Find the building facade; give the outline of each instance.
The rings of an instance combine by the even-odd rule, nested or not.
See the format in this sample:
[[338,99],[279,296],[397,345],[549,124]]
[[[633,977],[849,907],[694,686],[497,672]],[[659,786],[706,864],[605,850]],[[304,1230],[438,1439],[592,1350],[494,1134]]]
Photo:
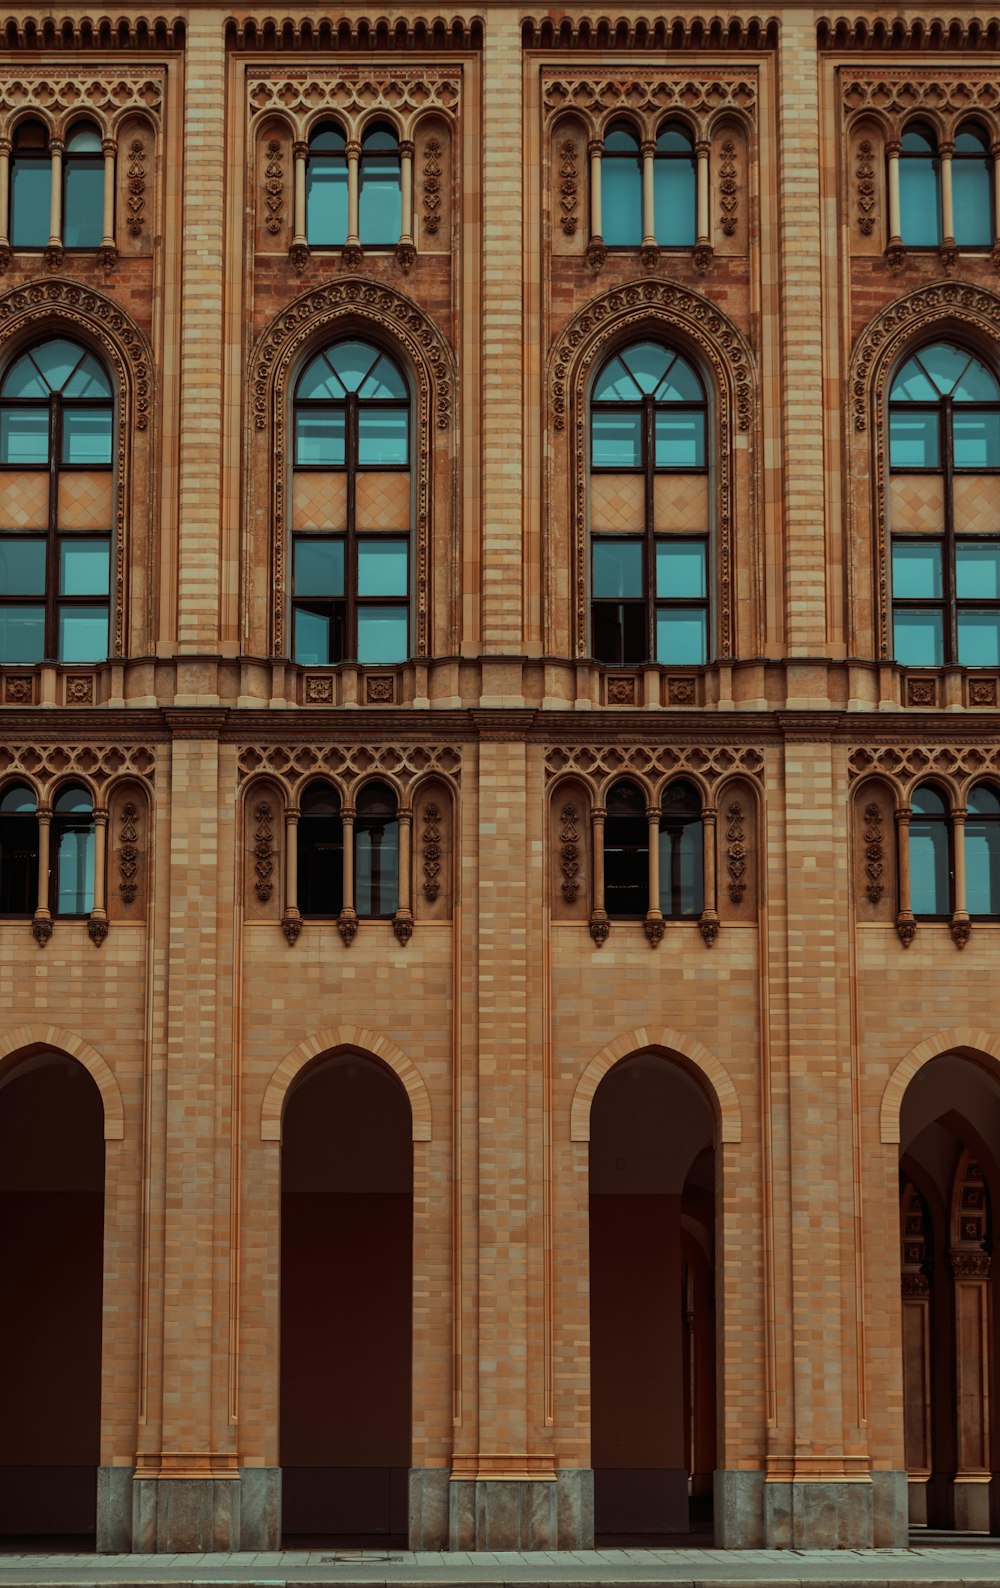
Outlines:
[[969,6],[849,17],[782,3],[770,15],[561,11],[491,0],[477,11],[273,12],[190,3],[163,14],[11,11],[0,31],[0,1289],[0,1530],[90,1536],[105,1550],[257,1549],[305,1538],[401,1538],[420,1548],[585,1547],[708,1527],[727,1546],[903,1545],[910,1524],[988,1532],[1000,1521],[992,1208],[1000,1195],[1000,76],[1000,29]]

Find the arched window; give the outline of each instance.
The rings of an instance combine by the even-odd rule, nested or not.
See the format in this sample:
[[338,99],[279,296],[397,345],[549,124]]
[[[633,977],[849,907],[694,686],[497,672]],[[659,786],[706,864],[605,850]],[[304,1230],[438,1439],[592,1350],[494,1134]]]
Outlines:
[[63,163],[63,243],[68,248],[98,248],[103,234],[104,166],[101,135],[95,125],[84,122],[74,125],[67,139]]
[[355,825],[355,882],[357,916],[382,918],[393,917],[398,907],[399,875],[399,828],[396,796],[388,784],[378,782],[367,784],[360,792],[357,799]]
[[323,781],[310,784],[302,795],[297,830],[297,888],[299,908],[302,916],[337,917],[343,906],[343,829],[340,798],[335,788]]
[[934,917],[947,917],[951,910],[950,830],[947,801],[942,792],[932,785],[922,785],[912,792],[909,830],[910,898],[912,911],[915,916]]
[[662,247],[692,247],[696,240],[696,174],[693,142],[690,132],[680,123],[668,123],[658,132],[654,161],[654,212],[656,241]]
[[108,654],[111,544],[113,513],[113,392],[100,362],[80,344],[59,336],[35,344],[12,363],[0,383],[0,662],[30,664],[44,659],[78,663],[102,661]]
[[990,246],[994,240],[993,170],[988,140],[976,123],[967,123],[957,132],[952,163],[953,223],[955,241],[959,247]]
[[294,401],[293,556],[293,657],[298,663],[323,665],[348,659],[386,665],[402,661],[409,655],[409,583],[411,508],[409,457],[410,408],[408,387],[398,366],[380,348],[362,340],[344,340],[312,357],[297,382]]
[[994,481],[988,476],[1000,466],[1000,386],[990,369],[966,349],[944,341],[921,349],[906,360],[893,379],[889,404],[894,652],[897,661],[913,667],[954,663],[973,666],[1000,665],[1000,527],[991,508]]
[[642,176],[639,141],[631,126],[616,122],[605,135],[601,168],[601,203],[603,240],[607,246],[638,247],[642,240]]
[[371,127],[362,138],[359,173],[359,235],[362,244],[372,246],[394,246],[400,239],[402,223],[401,175],[398,137],[390,126],[380,123]]
[[660,910],[665,918],[699,917],[704,909],[703,838],[700,797],[696,787],[688,782],[673,782],[664,791],[661,803],[659,847]]
[[708,655],[708,486],[705,390],[695,369],[676,349],[645,340],[622,349],[607,360],[594,383],[591,401],[591,451],[592,649],[597,661],[619,665],[654,661],[671,664],[701,664]]
[[938,246],[941,241],[940,163],[936,136],[932,128],[922,123],[912,123],[904,130],[901,141],[899,172],[901,235],[904,244],[915,247]]
[[649,827],[645,797],[640,789],[630,781],[622,780],[613,785],[607,796],[604,830],[604,895],[606,912],[611,916],[644,917],[649,907]]
[[314,130],[309,140],[309,150],[306,171],[306,233],[309,246],[341,246],[348,236],[348,178],[345,135],[336,123],[323,123]]
[[47,245],[50,235],[51,194],[52,171],[48,131],[40,121],[25,121],[18,126],[14,134],[10,171],[10,241],[13,249],[41,249]]
[[1000,796],[994,787],[980,783],[969,792],[965,825],[967,909],[971,916],[1000,916]]
[[15,784],[7,787],[0,795],[0,916],[32,916],[38,901],[38,821],[35,795],[28,786]]
[[92,799],[83,787],[73,786],[62,790],[54,803],[51,824],[50,908],[54,916],[88,916],[94,907],[95,831]]

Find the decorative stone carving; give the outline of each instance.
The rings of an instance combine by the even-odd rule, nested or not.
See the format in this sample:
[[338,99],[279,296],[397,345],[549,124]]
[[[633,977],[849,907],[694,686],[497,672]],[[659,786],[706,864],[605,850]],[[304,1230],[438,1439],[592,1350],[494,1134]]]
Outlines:
[[764,753],[760,748],[728,744],[716,746],[672,744],[557,745],[548,747],[545,757],[546,780],[573,771],[600,781],[609,776],[626,776],[631,774],[640,778],[657,779],[668,774],[690,771],[710,784],[721,776],[740,771],[756,778],[764,768]]
[[332,704],[334,697],[333,677],[328,675],[307,675],[305,681],[305,698],[307,703],[326,704]]
[[607,700],[609,705],[632,706],[636,705],[636,678],[630,674],[622,676],[609,676],[607,682]]
[[87,929],[89,937],[96,947],[102,946],[108,936],[109,925],[106,919],[95,918],[91,917],[88,921]]
[[738,190],[736,156],[736,145],[732,139],[727,139],[722,143],[718,182],[720,213],[720,226],[725,236],[733,236],[736,232],[738,224]]
[[93,676],[89,674],[71,674],[66,676],[65,691],[65,696],[67,704],[92,704],[94,697],[94,683]]
[[256,894],[261,903],[265,903],[271,898],[273,891],[274,852],[273,808],[269,801],[262,801],[257,804],[255,811],[254,848],[255,858],[254,867],[256,878],[254,886]]
[[666,924],[662,916],[646,917],[643,923],[643,931],[651,948],[657,948],[662,941],[665,934]]
[[743,900],[747,884],[748,856],[746,841],[747,836],[743,808],[739,803],[734,801],[726,811],[726,846],[727,868],[729,878],[728,889],[729,897],[734,904],[739,904]]
[[[406,782],[435,770],[455,782],[461,776],[461,756],[458,750],[446,745],[409,744],[337,744],[326,742],[244,746],[238,753],[238,774],[240,781],[256,773],[271,773],[291,790],[305,779],[317,775],[348,781],[382,771],[395,781]],[[0,772],[4,769],[0,747]]]
[[969,687],[969,703],[973,706],[997,706],[997,679],[992,679],[971,681]]
[[281,922],[281,929],[290,947],[294,947],[300,937],[303,924],[300,917],[296,916],[285,915]]
[[971,937],[972,925],[968,916],[954,916],[950,923],[950,934],[956,947],[961,951],[967,945]]
[[988,1252],[959,1251],[949,1253],[949,1265],[953,1274],[956,1279],[975,1279],[988,1278],[991,1271],[991,1258]]
[[76,773],[100,789],[112,779],[131,774],[147,785],[152,784],[155,773],[155,755],[153,750],[142,745],[114,744],[13,744],[8,737],[0,743],[0,776],[20,772],[43,791],[53,780]]
[[429,802],[423,809],[423,831],[421,837],[421,854],[423,878],[422,889],[423,895],[430,903],[439,897],[441,889],[442,831],[442,816],[439,806]]
[[414,929],[414,924],[412,916],[409,912],[404,913],[398,912],[393,920],[393,932],[401,946],[405,947],[411,939]]
[[569,137],[560,142],[558,151],[559,167],[560,227],[565,236],[574,237],[578,229],[578,189],[579,175],[577,163],[577,143]]
[[718,939],[720,931],[720,924],[717,914],[705,911],[699,920],[699,929],[703,938],[706,948],[712,948]]
[[884,851],[882,827],[883,815],[881,807],[873,801],[865,805],[863,835],[865,860],[866,896],[874,906],[882,898],[884,891]]
[[127,802],[122,808],[119,832],[119,894],[123,904],[130,905],[135,902],[138,885],[138,808],[134,802]]
[[870,139],[862,139],[857,146],[856,177],[858,204],[858,228],[863,236],[870,236],[874,230],[876,222],[876,193],[874,155],[874,149]]
[[580,890],[580,842],[578,807],[568,802],[561,811],[559,836],[560,848],[560,865],[562,876],[561,890],[566,903],[573,904],[578,897]]
[[274,112],[295,123],[296,134],[300,136],[317,111],[328,110],[336,114],[350,137],[372,110],[381,110],[397,123],[408,125],[413,118],[434,109],[452,121],[459,110],[461,95],[461,74],[453,67],[393,65],[378,70],[369,63],[356,66],[308,66],[289,68],[251,68],[247,74],[247,93],[252,119]]
[[32,920],[31,930],[36,942],[40,948],[44,948],[51,939],[53,932],[53,924],[50,917],[37,917]]
[[370,704],[393,704],[395,691],[395,681],[393,675],[375,675],[366,677],[366,702]]
[[922,1273],[904,1274],[901,1280],[901,1293],[904,1298],[922,1298],[930,1295],[930,1285],[927,1275]]
[[849,774],[852,780],[867,773],[879,772],[891,778],[906,780],[914,776],[936,774],[959,779],[974,774],[1000,773],[1000,746],[987,741],[972,745],[950,744],[893,744],[852,747],[848,753]]
[[993,127],[993,117],[1000,112],[1000,85],[992,72],[942,67],[875,67],[862,75],[854,68],[841,70],[842,99],[845,110],[854,114],[863,111],[873,112],[881,118],[902,118],[922,109],[929,111],[936,120],[967,115],[972,108]]
[[103,136],[108,136],[125,111],[132,109],[141,111],[155,119],[162,107],[165,73],[164,68],[125,66],[117,63],[101,71],[45,66],[18,66],[15,71],[8,71],[0,82],[0,136],[8,135],[12,117],[30,109],[59,136],[69,115],[88,109],[98,123]]
[[337,921],[337,928],[345,947],[349,948],[355,941],[358,931],[358,919],[356,913],[352,910],[342,910]]
[[442,216],[442,145],[438,138],[432,137],[427,140],[424,151],[423,172],[423,215],[422,222],[423,230],[433,237],[439,232]]
[[602,948],[610,936],[610,922],[605,912],[592,912],[589,922],[589,931],[593,941],[598,948]]
[[904,949],[909,949],[916,935],[916,922],[911,913],[901,914],[897,917],[896,928],[898,937]]
[[668,701],[669,705],[686,706],[694,706],[697,702],[697,692],[695,679],[673,677],[668,680]]
[[263,188],[266,230],[272,235],[276,235],[281,229],[284,223],[284,165],[282,144],[276,139],[270,139],[266,145]]
[[136,238],[142,234],[144,223],[145,191],[146,181],[145,158],[145,148],[141,139],[136,138],[130,143],[128,152],[127,179],[128,192],[127,203],[127,230]]
[[710,70],[698,75],[688,65],[671,71],[625,72],[611,76],[583,68],[577,71],[555,67],[543,72],[543,110],[547,118],[569,109],[589,118],[596,128],[617,110],[639,120],[642,136],[655,136],[656,127],[666,113],[675,108],[697,118],[717,117],[720,111],[727,108],[753,120],[756,114],[757,86],[755,69],[733,70]]
[[4,700],[7,705],[32,705],[34,683],[33,678],[18,676],[6,676],[4,680]]

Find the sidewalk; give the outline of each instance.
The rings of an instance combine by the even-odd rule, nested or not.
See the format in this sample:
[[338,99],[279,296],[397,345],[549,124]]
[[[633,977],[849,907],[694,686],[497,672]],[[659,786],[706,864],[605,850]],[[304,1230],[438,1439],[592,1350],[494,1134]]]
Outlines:
[[0,1554],[0,1588],[10,1585],[97,1588],[193,1588],[217,1584],[254,1588],[283,1588],[287,1584],[347,1588],[459,1587],[506,1588],[638,1583],[683,1588],[718,1588],[739,1583],[744,1588],[847,1588],[851,1585],[923,1584],[951,1588],[967,1583],[1000,1585],[1000,1540],[957,1546],[920,1544],[906,1550],[862,1551],[726,1551],[711,1549],[611,1549],[575,1552],[430,1553],[360,1550],[193,1555],[99,1556],[92,1554]]

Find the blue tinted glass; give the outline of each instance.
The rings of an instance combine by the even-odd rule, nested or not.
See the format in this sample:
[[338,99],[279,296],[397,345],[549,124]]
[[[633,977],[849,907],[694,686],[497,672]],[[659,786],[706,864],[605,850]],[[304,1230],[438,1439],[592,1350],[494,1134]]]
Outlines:
[[408,460],[408,411],[402,408],[360,407],[358,411],[358,463],[364,465],[405,465]]
[[91,662],[105,660],[108,654],[108,608],[104,605],[83,607],[77,606],[60,608],[58,615],[59,640],[58,660],[62,662]]
[[79,397],[96,398],[113,396],[107,376],[97,361],[88,353],[77,367],[66,383],[62,394],[68,398]]
[[361,540],[358,545],[358,596],[404,596],[408,594],[408,543],[404,539],[379,539]]
[[945,915],[950,909],[948,834],[946,823],[924,820],[911,817],[909,836],[911,908],[916,915]]
[[936,246],[941,242],[940,219],[940,185],[938,161],[932,158],[901,158],[899,162],[901,234],[904,243],[913,247]]
[[355,339],[345,339],[326,349],[325,357],[348,392],[356,391],[369,373],[373,371],[380,357],[378,349],[367,342]]
[[953,412],[953,443],[955,468],[991,468],[1000,466],[1000,410],[972,410],[956,407]]
[[940,467],[939,430],[938,415],[936,411],[898,409],[894,407],[890,411],[890,465],[894,468]]
[[639,541],[602,539],[593,541],[593,597],[641,597],[643,593],[643,545]]
[[[644,342],[633,345],[622,353],[620,361],[641,392],[647,394],[654,393],[677,356],[658,343]],[[630,393],[627,385],[619,381],[620,391],[616,394],[627,400]],[[613,364],[620,362],[614,359]]]
[[911,358],[898,370],[891,389],[891,401],[935,402],[940,394],[916,358]]
[[301,400],[320,400],[324,399],[341,400],[345,397],[345,388],[324,353],[320,353],[307,366],[300,377],[296,390],[296,397]]
[[345,413],[344,409],[324,408],[319,410],[298,410],[295,415],[295,464],[302,465],[344,466],[345,458]]
[[895,611],[894,618],[894,654],[897,662],[911,666],[929,666],[940,665],[943,661],[943,619],[940,612],[918,610]]
[[358,609],[358,661],[363,664],[389,664],[404,661],[408,653],[408,614],[404,607],[367,606]]
[[1000,823],[980,822],[967,819],[965,829],[966,857],[966,904],[970,915],[1000,915]]
[[31,351],[32,359],[53,391],[60,391],[71,375],[84,359],[84,349],[76,343],[64,338],[51,338],[33,347]]
[[688,247],[694,245],[696,233],[696,205],[695,168],[693,158],[654,159],[654,201],[655,235],[658,244],[664,247]]
[[355,860],[355,905],[359,916],[393,915],[398,907],[398,821],[388,816],[383,823],[370,827],[359,822],[356,831]]
[[642,190],[640,161],[637,150],[634,157],[603,157],[601,182],[603,239],[608,246],[638,246],[642,238]]
[[671,360],[663,380],[655,392],[656,401],[691,402],[703,401],[704,392],[700,381],[694,370],[682,356],[678,355]]
[[88,123],[78,123],[71,131],[66,142],[66,152],[68,156],[81,153],[102,154],[102,142],[100,133],[96,127]]
[[48,464],[48,436],[49,422],[48,407],[34,409],[17,409],[7,408],[0,410],[0,463],[19,464]]
[[106,595],[109,589],[110,567],[110,546],[107,539],[74,538],[63,538],[60,545],[60,593],[64,595]]
[[45,581],[46,544],[44,540],[23,540],[4,537],[0,538],[0,592],[11,595],[45,594]]
[[656,594],[661,597],[686,598],[703,598],[706,593],[706,547],[704,542],[660,538],[656,545]]
[[638,401],[643,393],[619,356],[615,356],[603,368],[595,384],[592,396],[592,401]]
[[979,246],[992,244],[993,238],[992,195],[992,165],[986,158],[953,159],[953,205],[955,241],[961,246]]
[[10,235],[12,248],[44,248],[49,238],[51,195],[51,164],[49,160],[15,159],[11,162],[10,177]]
[[42,606],[0,606],[0,661],[16,664],[32,664],[44,657],[44,626],[45,612]]
[[309,140],[309,146],[310,154],[314,151],[327,153],[346,150],[346,138],[340,128],[332,124],[327,124],[314,131]]
[[984,542],[980,544],[959,541],[956,546],[956,593],[959,599],[1000,599],[1000,542]]
[[705,415],[700,412],[687,412],[656,409],[655,418],[655,467],[684,468],[703,467],[705,460]]
[[55,911],[57,915],[88,915],[93,907],[94,855],[95,836],[92,828],[84,831],[56,831],[54,835],[57,885]]
[[99,247],[103,230],[103,202],[104,174],[102,162],[80,162],[68,161],[65,170],[65,190],[63,224],[63,239],[66,247]]
[[391,153],[366,154],[360,162],[359,233],[362,244],[375,245],[392,245],[398,241],[401,233],[401,197],[399,157]]
[[0,390],[5,397],[12,398],[17,397],[43,399],[49,395],[49,388],[29,355],[25,354],[12,365],[2,383]]
[[942,592],[942,547],[935,539],[926,542],[894,544],[892,553],[893,593],[896,599],[938,598]]
[[703,611],[689,611],[681,609],[658,609],[656,615],[656,659],[658,663],[695,665],[705,663],[707,651],[707,614]]
[[346,241],[348,225],[348,195],[347,166],[345,157],[312,155],[307,163],[306,182],[306,235],[309,246],[341,246]]
[[36,809],[36,800],[32,791],[25,786],[16,785],[6,788],[0,800],[0,811],[6,814],[25,813],[34,813]]
[[972,666],[1000,666],[1000,610],[967,610],[958,612],[958,660],[961,665]]
[[1000,816],[1000,797],[994,789],[988,785],[980,784],[970,791],[967,800],[967,809],[970,815],[981,815]]
[[397,398],[405,400],[409,394],[398,368],[387,358],[383,355],[359,388],[358,393],[360,400],[375,399]]
[[110,408],[67,408],[62,413],[62,461],[66,463],[88,465],[108,465],[112,459],[112,414]]
[[331,660],[330,648],[331,618],[328,614],[317,614],[297,608],[294,612],[294,660],[298,663],[308,665],[327,665]]
[[294,546],[294,588],[296,596],[313,595],[330,597],[344,595],[344,543],[342,539],[323,539],[308,537],[297,537]]
[[702,822],[691,821],[671,827],[668,819],[664,814],[661,818],[659,841],[660,908],[665,917],[674,914],[674,893],[675,885],[679,893],[677,914],[687,917],[700,915],[704,907],[703,886]]
[[597,467],[639,467],[642,457],[641,434],[641,412],[627,409],[618,412],[603,410],[592,411],[592,466]]

